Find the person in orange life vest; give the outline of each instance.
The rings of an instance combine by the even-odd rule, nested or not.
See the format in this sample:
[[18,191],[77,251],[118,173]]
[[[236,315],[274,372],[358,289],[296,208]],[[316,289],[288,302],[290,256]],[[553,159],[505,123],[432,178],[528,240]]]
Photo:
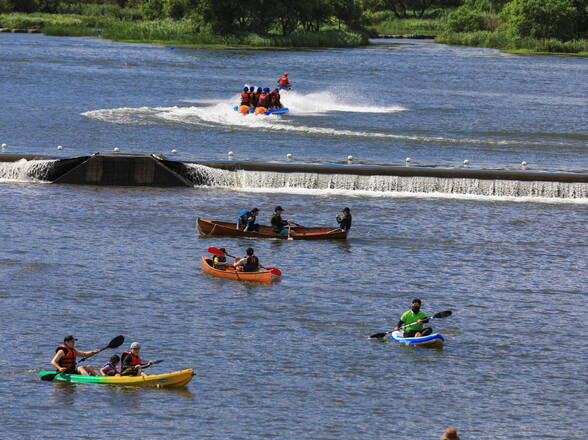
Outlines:
[[289,83],[288,74],[286,71],[279,79],[277,82],[279,86],[280,89],[287,89],[291,88],[291,84]]
[[[133,342],[130,346],[130,350],[124,351],[121,357],[121,376],[130,376],[145,375],[141,370],[141,365],[145,366],[144,365],[139,355],[141,348],[141,344],[138,342]],[[148,361],[147,365],[153,364],[153,361]]]
[[111,356],[110,361],[106,363],[105,364],[101,369],[100,371],[101,375],[106,376],[120,376],[120,372],[118,371],[116,367],[120,361],[120,357],[119,356],[115,354],[115,355]]
[[71,335],[64,337],[63,344],[57,347],[51,363],[56,369],[60,373],[87,375],[97,375],[96,370],[91,365],[85,366],[76,366],[76,360],[77,356],[86,357],[99,352],[101,350],[84,351],[76,350],[75,345],[76,339]]
[[279,109],[283,107],[280,100],[280,94],[278,89],[275,89],[270,93],[271,101],[270,107],[274,109]]
[[259,270],[260,266],[259,260],[255,255],[254,257],[254,252],[253,248],[246,248],[246,255],[243,259],[239,259],[234,263],[234,267],[238,270],[241,269],[245,272],[255,272]]
[[253,106],[256,107],[259,105],[259,98],[262,93],[263,93],[263,89],[260,87],[259,86],[253,96]]
[[269,88],[264,88],[262,94],[259,96],[258,101],[258,107],[260,107],[269,108],[270,104],[270,99]]
[[248,87],[244,87],[243,91],[241,94],[241,104],[239,105],[244,105],[249,106],[250,104],[250,98],[249,89]]

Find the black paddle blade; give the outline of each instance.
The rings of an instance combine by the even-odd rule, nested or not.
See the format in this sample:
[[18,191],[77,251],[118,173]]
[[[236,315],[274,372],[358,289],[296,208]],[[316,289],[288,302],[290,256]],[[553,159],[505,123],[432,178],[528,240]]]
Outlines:
[[41,376],[41,380],[44,381],[53,381],[53,379],[60,373],[55,373],[53,374],[49,374]]
[[120,335],[111,340],[108,346],[108,348],[114,349],[120,346],[124,343],[124,336]]
[[380,332],[382,333],[377,333],[368,337],[371,339],[381,339],[386,337],[389,333],[390,332]]
[[450,310],[446,310],[448,311],[444,311],[436,313],[436,314],[432,317],[436,319],[448,317],[452,315],[452,311]]

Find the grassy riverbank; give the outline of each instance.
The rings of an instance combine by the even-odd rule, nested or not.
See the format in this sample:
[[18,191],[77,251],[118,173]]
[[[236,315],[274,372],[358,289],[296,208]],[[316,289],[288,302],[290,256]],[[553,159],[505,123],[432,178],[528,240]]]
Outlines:
[[47,35],[60,36],[96,36],[115,41],[171,44],[180,46],[222,48],[238,47],[259,48],[318,47],[356,47],[368,44],[368,38],[365,34],[334,29],[327,29],[316,32],[295,31],[286,36],[272,34],[265,36],[249,33],[237,35],[219,36],[190,20],[185,19],[177,20],[168,19],[148,20],[127,20],[112,16],[90,16],[74,14],[46,14],[42,13],[28,14],[10,13],[12,14],[0,14],[0,27],[38,29]]

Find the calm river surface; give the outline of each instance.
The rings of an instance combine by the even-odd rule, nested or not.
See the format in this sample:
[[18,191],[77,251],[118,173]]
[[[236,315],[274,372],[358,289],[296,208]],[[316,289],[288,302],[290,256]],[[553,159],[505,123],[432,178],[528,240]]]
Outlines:
[[[141,439],[436,439],[448,426],[456,426],[464,439],[585,439],[588,431],[585,327],[588,278],[588,205],[586,200],[539,200],[388,195],[349,190],[234,188],[149,189],[61,186],[14,178],[5,173],[0,181],[0,385],[0,439],[112,438],[131,435]],[[287,152],[303,162],[336,163],[353,154],[356,163],[402,164],[407,155],[420,163],[483,166],[517,169],[523,159],[534,169],[588,171],[587,124],[588,62],[585,58],[512,56],[493,50],[451,47],[422,42],[388,41],[368,48],[301,51],[209,51],[122,44],[92,39],[0,34],[0,143],[8,143],[8,153],[30,153],[69,157],[119,148],[126,152],[178,152],[177,159],[224,158],[230,149],[238,159],[286,161]],[[198,373],[185,390],[125,389],[87,385],[72,386],[38,381],[35,373],[47,368],[55,347],[66,334],[76,334],[80,350],[100,348],[117,334],[142,342],[144,359],[166,359],[152,373],[194,368]],[[194,226],[196,216],[232,221],[243,208],[259,207],[264,224],[277,203],[286,208],[285,216],[305,225],[332,225],[340,208],[351,206],[355,224],[346,242],[312,242],[201,238]],[[427,314],[452,309],[454,316],[431,324],[447,337],[444,350],[416,349],[365,339],[370,334],[392,328],[414,297],[422,297]],[[213,245],[240,254],[253,245],[263,264],[280,267],[285,276],[273,285],[247,285],[211,277],[199,271],[199,259]],[[230,109],[244,83],[270,86],[285,69],[296,86],[283,99],[292,112],[284,118],[243,118]],[[113,351],[104,351],[91,362],[101,367]]]

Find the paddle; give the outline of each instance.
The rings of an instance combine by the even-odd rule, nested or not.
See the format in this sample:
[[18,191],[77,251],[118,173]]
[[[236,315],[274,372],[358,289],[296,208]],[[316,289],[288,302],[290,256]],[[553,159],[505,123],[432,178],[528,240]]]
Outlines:
[[156,364],[163,362],[165,360],[155,360],[157,361],[152,361],[145,364],[143,364],[126,368],[122,373],[121,371],[121,376],[125,374],[123,373],[128,373],[130,369],[131,370],[144,369]]
[[[113,349],[118,347],[123,344],[124,340],[124,336],[120,335],[111,340],[109,344],[95,353],[93,353],[81,359],[80,362],[84,361],[89,358],[107,349]],[[57,373],[48,374],[41,377],[42,381],[53,381],[55,377],[62,372],[55,372]]]
[[[210,247],[206,250],[210,253],[214,255],[224,256],[224,255],[228,256],[232,258],[237,258],[215,247]],[[275,267],[265,267],[260,265],[261,268],[264,268],[270,271],[273,275],[277,276],[281,276],[282,274],[281,270]]]
[[[452,312],[451,310],[449,310],[445,311],[439,312],[432,316],[427,318],[428,320],[435,319],[447,318],[447,317],[451,316]],[[389,334],[393,332],[395,330],[391,330],[385,332],[377,333],[368,337],[371,339],[380,339],[385,337]],[[400,327],[400,329],[414,325],[416,323],[410,323],[412,324],[407,324]]]

